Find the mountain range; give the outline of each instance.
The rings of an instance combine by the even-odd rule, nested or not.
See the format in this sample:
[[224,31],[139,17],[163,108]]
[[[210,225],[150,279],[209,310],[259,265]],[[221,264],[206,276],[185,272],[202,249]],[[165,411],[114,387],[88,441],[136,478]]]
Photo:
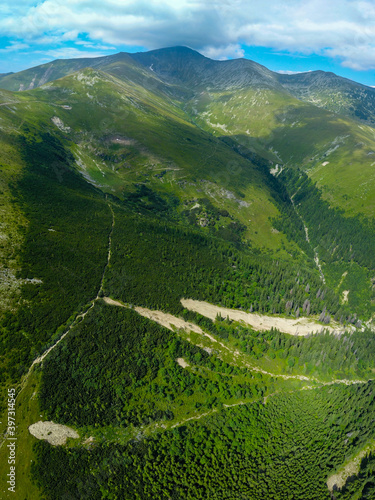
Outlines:
[[[2,88],[13,91],[29,90],[88,67],[95,68],[119,77],[134,78],[136,70],[141,73],[153,71],[159,78],[169,83],[173,82],[184,87],[206,90],[207,86],[221,90],[247,88],[247,87],[266,88],[287,93],[296,98],[337,113],[356,118],[372,123],[374,119],[374,89],[328,72],[316,71],[294,74],[282,74],[274,72],[255,62],[245,59],[218,61],[212,60],[186,47],[172,47],[167,49],[136,53],[120,53],[110,56],[62,60],[58,60],[14,74],[10,73],[0,74],[2,81]],[[129,70],[133,66],[133,73]]]
[[[2,385],[0,471],[2,479],[9,473],[7,442],[16,437],[17,498],[213,499],[370,498],[375,494],[373,412],[375,281],[375,89],[322,71],[280,75],[249,59],[214,61],[184,46],[151,51],[82,59],[58,60],[16,73],[0,74],[0,376]],[[11,434],[7,393],[12,387],[17,395],[15,434]],[[11,498],[14,493],[5,482],[1,484],[2,498]]]

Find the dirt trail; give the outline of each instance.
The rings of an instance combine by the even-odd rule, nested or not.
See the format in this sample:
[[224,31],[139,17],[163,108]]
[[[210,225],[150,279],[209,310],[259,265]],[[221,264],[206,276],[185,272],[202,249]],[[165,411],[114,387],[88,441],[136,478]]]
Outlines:
[[[132,308],[139,314],[152,320],[173,331],[180,329],[189,332],[195,332],[209,339],[226,350],[229,354],[233,355],[234,364],[238,363],[239,358],[245,357],[245,354],[226,345],[205,332],[197,325],[193,323],[185,321],[170,314],[161,311],[153,310],[141,307],[132,307],[109,297],[103,297],[103,301],[109,305],[131,309]],[[325,385],[332,385],[338,383],[348,385],[367,383],[367,380],[358,380],[338,379],[328,382],[324,382],[314,377],[310,377],[302,375],[289,375],[272,373],[255,366],[251,365],[242,359],[243,364],[250,370],[254,371],[276,378],[281,378],[285,380],[292,380],[290,379],[316,383],[321,387]],[[197,302],[211,306],[210,304],[197,301],[190,302]]]
[[[312,332],[314,327],[322,329],[323,327],[306,318],[295,320],[263,316],[219,307],[210,304],[189,299],[180,300],[185,307],[190,308],[215,320],[217,315],[227,316],[238,321],[242,321],[260,330],[269,329],[273,326],[286,333],[290,333],[294,335],[306,335]],[[134,307],[135,312],[152,320],[173,331],[180,329],[190,332],[194,332],[207,338],[233,355],[234,362],[242,354],[226,345],[205,332],[197,325],[161,311],[155,311],[141,307]],[[106,272],[111,260],[112,238],[115,222],[115,216],[112,206],[107,202],[112,214],[112,224],[108,239],[108,248],[107,261],[104,268],[97,294],[83,312],[79,312],[69,327],[55,343],[40,356],[34,360],[27,373],[19,386],[18,396],[24,388],[34,366],[41,363],[49,354],[68,334],[77,323],[82,320],[100,298],[103,293],[103,287]],[[337,380],[327,383],[323,383],[314,378],[300,375],[291,375],[273,374],[257,367],[246,365],[251,370],[257,371],[271,376],[286,379],[297,379],[312,382],[317,382],[323,385],[338,383],[352,384],[357,383],[366,383],[366,381]],[[108,297],[103,297],[103,301],[109,305],[127,308],[131,307]],[[176,427],[190,420],[197,420],[216,411],[214,408],[212,411],[196,416],[187,419],[172,426]],[[229,407],[247,403],[240,402],[230,405],[223,405]],[[177,360],[182,367],[182,359]],[[327,329],[334,331],[331,327]],[[0,446],[4,444],[4,439]],[[266,403],[266,397],[263,402]]]
[[103,271],[102,277],[101,280],[100,287],[95,300],[96,300],[100,297],[99,296],[103,290],[104,280],[107,269],[110,263],[112,250],[112,237],[115,224],[115,215],[112,206],[107,202],[112,214],[112,224],[108,239],[108,247],[107,262]]
[[[265,406],[269,397],[270,398],[280,393],[277,391],[275,392],[268,395],[263,398],[251,401],[246,401],[248,402],[241,401],[236,403],[230,404],[223,404],[224,409],[225,408],[231,408],[236,406],[245,405],[250,405],[262,402]],[[170,427],[174,428],[185,424],[186,422],[194,420],[198,420],[204,417],[212,414],[218,411],[218,409],[214,408],[214,409],[208,412],[195,416],[189,418],[176,423]]]
[[40,364],[48,355],[52,350],[56,348],[59,343],[64,339],[71,330],[77,324],[78,320],[83,319],[89,311],[90,310],[94,307],[94,303],[96,299],[94,299],[94,300],[90,305],[90,306],[87,310],[82,313],[78,314],[73,322],[70,326],[56,342],[40,356],[35,359],[32,364],[29,370],[29,373],[34,366],[35,365]]
[[139,314],[152,320],[169,329],[173,331],[176,329],[183,329],[187,331],[192,331],[199,334],[206,335],[201,328],[193,323],[187,322],[170,314],[155,310],[150,310],[146,308],[140,307],[134,307],[134,310]]
[[[43,361],[49,354],[69,333],[76,324],[85,317],[88,312],[93,308],[101,293],[103,289],[104,277],[111,258],[112,234],[114,229],[115,223],[115,215],[111,205],[107,202],[108,206],[111,211],[112,215],[112,224],[111,229],[109,235],[108,248],[107,261],[102,275],[100,285],[96,297],[92,300],[84,311],[80,313],[78,313],[73,321],[67,329],[55,343],[45,351],[42,355],[38,357],[34,360],[25,376],[23,378],[19,385],[19,390],[16,397],[17,398],[24,388],[34,367],[35,366],[43,362]],[[3,440],[0,446],[1,447],[4,442]]]
[[216,408],[208,412],[201,414],[197,416],[194,416],[179,422],[178,422],[170,427],[173,428],[174,428],[182,425],[189,421],[194,420],[198,420],[206,416],[214,413],[218,411],[217,410]]
[[215,321],[218,316],[236,321],[241,321],[259,331],[269,330],[273,327],[284,333],[290,334],[296,336],[306,336],[312,333],[327,330],[332,333],[337,334],[342,331],[328,326],[323,326],[308,318],[302,317],[298,319],[291,319],[273,316],[262,315],[255,313],[248,313],[244,311],[217,306],[201,301],[190,299],[181,299],[181,303],[185,308],[198,313]]
[[[204,417],[212,414],[217,412],[218,410],[215,408],[210,411],[196,416],[191,417],[176,423],[170,427],[174,428],[185,424],[186,422],[194,420],[198,420]],[[255,404],[256,403],[262,401],[266,404],[266,398],[263,398],[263,399],[252,401],[245,402],[241,401],[237,403],[231,404],[223,404],[223,407],[228,408],[235,407],[235,406]],[[270,394],[267,398],[272,396],[276,394],[275,392],[274,394]]]
[[[161,311],[152,310],[142,307],[134,307],[133,309],[139,314],[173,331],[180,329],[189,332],[195,332],[210,340],[227,351],[229,354],[233,355],[233,360],[238,362],[238,358],[244,356],[244,354],[237,350],[232,349],[217,339],[212,335],[205,332],[197,325],[191,322],[187,322],[182,319]],[[319,383],[323,385],[325,384],[314,377],[309,377],[302,375],[295,375],[275,374],[249,364],[243,361],[246,367],[250,370],[258,372],[271,377],[280,378],[287,380],[291,379]],[[131,308],[130,306],[110,298],[111,297],[103,297],[103,301],[109,305],[127,308]],[[346,381],[336,381],[331,383],[353,383],[350,381],[344,380]],[[182,300],[184,307],[187,307],[186,303],[196,302],[197,301],[188,301]],[[216,318],[217,310],[213,310],[213,318]],[[206,305],[216,308],[216,306],[212,306],[207,303],[200,303]],[[364,381],[355,381],[356,384]],[[204,315],[208,315],[199,311],[197,311]],[[241,313],[248,314],[241,311],[237,311]],[[219,308],[223,310],[225,308]]]
[[[85,317],[88,312],[92,309],[97,301],[100,297],[99,296],[103,290],[104,279],[106,271],[110,262],[111,257],[112,237],[113,232],[115,224],[115,215],[111,205],[107,202],[112,214],[112,224],[111,229],[109,234],[108,249],[107,260],[101,279],[99,288],[96,297],[92,300],[87,308],[82,312],[77,314],[77,315],[71,324],[58,340],[41,355],[34,360],[25,376],[23,378],[18,387],[20,389],[17,393],[16,400],[20,394],[23,390],[34,367],[35,366],[43,362],[43,361],[49,354],[52,350],[56,348],[59,343],[65,338],[76,324]],[[2,440],[0,444],[0,449],[5,441],[6,435],[2,435]]]
[[40,364],[53,349],[64,339],[74,326],[76,326],[77,322],[85,317],[88,312],[94,307],[96,301],[99,300],[101,292],[103,291],[103,287],[105,274],[111,259],[112,237],[114,227],[115,223],[115,215],[111,205],[108,203],[110,209],[112,214],[112,221],[111,230],[109,234],[107,261],[103,271],[100,284],[99,289],[95,298],[91,302],[88,308],[83,312],[77,315],[73,322],[69,327],[57,341],[47,350],[40,356],[34,360],[29,370],[29,373],[35,364]]
[[171,314],[156,310],[152,310],[142,307],[137,307],[139,306],[132,307],[121,302],[114,300],[109,297],[103,297],[103,301],[109,305],[110,305],[132,309],[142,316],[156,322],[162,326],[172,331],[183,329],[188,332],[194,332],[208,338],[209,339],[235,355],[239,355],[239,351],[233,351],[227,346],[213,337],[213,336],[205,332],[197,325],[172,315]]

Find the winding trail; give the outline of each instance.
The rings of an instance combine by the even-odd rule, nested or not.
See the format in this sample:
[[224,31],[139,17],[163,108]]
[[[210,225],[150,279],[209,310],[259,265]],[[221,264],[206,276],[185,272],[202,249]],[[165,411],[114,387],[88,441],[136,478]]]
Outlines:
[[110,203],[107,201],[108,207],[110,208],[112,216],[112,224],[108,239],[108,245],[107,262],[104,268],[99,289],[96,297],[94,300],[94,302],[99,299],[99,296],[103,290],[104,280],[107,269],[110,263],[112,252],[112,238],[113,232],[115,225],[115,215],[112,207]]
[[89,311],[94,307],[96,301],[100,299],[100,296],[103,291],[104,280],[107,269],[110,263],[111,258],[112,238],[115,222],[115,215],[112,206],[107,202],[112,214],[112,223],[110,233],[109,232],[108,244],[107,261],[103,271],[100,283],[99,289],[95,298],[90,302],[89,306],[86,310],[82,312],[77,315],[72,323],[69,327],[57,341],[40,356],[35,359],[32,364],[28,372],[27,377],[34,366],[41,363],[48,355],[68,334],[77,323],[86,316]]
[[[156,322],[172,331],[183,330],[187,333],[192,332],[196,333],[209,340],[227,351],[227,353],[233,355],[233,364],[237,364],[239,357],[246,358],[246,355],[237,350],[231,348],[218,340],[212,335],[205,332],[197,325],[162,311],[152,310],[142,307],[134,307],[108,297],[103,297],[103,301],[110,306],[132,309],[142,316]],[[286,380],[298,380],[318,384],[316,388],[328,385],[340,384],[351,385],[364,384],[371,380],[360,380],[336,379],[329,382],[325,382],[320,380],[315,377],[310,377],[303,375],[289,375],[272,373],[247,363],[245,359],[242,359],[242,362],[249,370],[261,373],[265,375]],[[191,341],[189,338],[187,340]]]
[[198,420],[204,417],[212,414],[218,411],[217,410],[216,408],[208,412],[195,416],[191,417],[176,423],[177,424],[172,425],[171,428],[174,428],[182,425],[189,421],[196,420]]
[[[105,265],[101,279],[99,288],[95,298],[91,301],[84,311],[78,313],[70,325],[60,338],[41,355],[34,360],[25,376],[23,378],[16,389],[16,400],[24,388],[34,367],[42,362],[49,354],[53,350],[57,347],[57,346],[70,332],[87,314],[94,306],[97,300],[99,300],[103,289],[105,274],[111,259],[112,237],[115,224],[115,215],[112,207],[107,200],[107,204],[112,214],[112,224],[108,239],[107,261]],[[17,391],[18,387],[20,391]],[[3,443],[1,443],[0,446],[1,447]]]
[[[132,309],[142,316],[146,317],[173,331],[179,330],[183,330],[187,333],[194,332],[208,339],[218,347],[225,350],[226,354],[233,355],[233,360],[234,364],[238,363],[240,357],[244,357],[245,355],[219,341],[212,335],[205,332],[197,325],[191,322],[187,322],[182,319],[162,311],[157,311],[138,306],[134,307],[108,297],[103,297],[105,275],[110,264],[112,252],[112,238],[115,225],[115,214],[111,205],[107,199],[107,203],[112,215],[112,223],[108,238],[108,243],[107,260],[105,264],[96,296],[91,301],[82,311],[77,314],[72,322],[60,337],[42,354],[35,359],[31,365],[28,371],[16,389],[18,389],[16,399],[21,394],[35,366],[41,364],[48,355],[49,355],[80,321],[84,319],[87,314],[95,305],[98,300],[103,300],[107,305]],[[302,375],[293,375],[275,374],[249,364],[243,359],[241,360],[249,370],[262,373],[275,378],[292,379],[304,381],[317,384],[313,386],[306,386],[301,389],[317,389],[325,385],[342,384],[348,385],[357,384],[363,384],[369,382],[366,380],[334,380],[330,382],[324,382],[320,381],[314,377],[309,377]],[[198,420],[217,411],[216,408],[208,412],[195,416],[190,417],[174,424],[171,428],[178,427],[189,421]],[[277,393],[273,393],[259,400],[245,402],[241,401],[233,404],[223,404],[224,408],[255,403],[261,401],[266,405],[267,399]],[[5,441],[6,433],[2,437],[1,447]],[[306,236],[308,239],[308,233],[306,227]]]
[[[223,408],[229,408],[237,406],[246,405],[250,405],[262,402],[266,406],[268,399],[280,393],[277,391],[270,394],[262,398],[246,402],[242,401],[232,404],[223,404]],[[215,408],[210,411],[205,413],[182,420],[172,425],[170,428],[178,427],[185,424],[186,422],[194,420],[198,420],[206,416],[212,415],[212,414],[217,412],[219,409]]]

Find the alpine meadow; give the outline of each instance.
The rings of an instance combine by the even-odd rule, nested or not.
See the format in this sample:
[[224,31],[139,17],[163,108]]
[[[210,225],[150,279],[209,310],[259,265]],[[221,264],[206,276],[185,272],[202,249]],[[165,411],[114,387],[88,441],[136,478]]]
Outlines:
[[308,500],[375,499],[375,89],[324,71],[282,75],[248,59],[212,60],[191,49],[179,46],[146,52],[124,53],[94,58],[58,60],[19,72],[0,76],[0,498],[25,500]]

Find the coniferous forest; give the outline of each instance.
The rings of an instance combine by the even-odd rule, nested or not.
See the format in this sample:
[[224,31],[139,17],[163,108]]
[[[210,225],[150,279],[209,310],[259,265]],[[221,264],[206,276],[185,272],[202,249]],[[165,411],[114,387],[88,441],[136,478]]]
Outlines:
[[[330,500],[375,498],[374,372],[375,368],[375,235],[373,198],[375,190],[368,164],[375,149],[370,100],[363,105],[368,117],[366,123],[341,103],[340,112],[307,99],[306,90],[294,96],[291,75],[280,75],[241,59],[234,74],[229,62],[214,61],[182,46],[158,51],[98,58],[89,67],[86,60],[56,61],[50,66],[0,77],[0,497],[33,500],[99,499],[128,500]],[[9,471],[7,444],[15,439],[16,498],[3,481]],[[333,96],[345,95],[337,81]],[[345,104],[354,95],[346,91]]]

